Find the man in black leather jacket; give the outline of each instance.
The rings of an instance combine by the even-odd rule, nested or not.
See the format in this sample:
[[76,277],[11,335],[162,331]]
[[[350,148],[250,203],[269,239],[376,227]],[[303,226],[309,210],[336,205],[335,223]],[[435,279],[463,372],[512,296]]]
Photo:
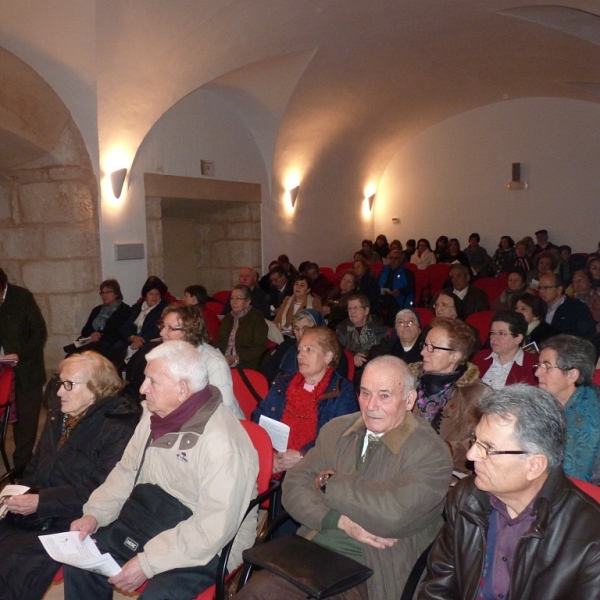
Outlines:
[[600,505],[566,478],[561,467],[566,435],[566,426],[560,405],[547,392],[524,385],[514,385],[488,394],[477,402],[481,417],[475,432],[475,442],[466,456],[475,463],[475,476],[462,480],[449,495],[446,507],[447,520],[434,545],[428,561],[428,572],[419,588],[417,600],[492,600],[600,600]]

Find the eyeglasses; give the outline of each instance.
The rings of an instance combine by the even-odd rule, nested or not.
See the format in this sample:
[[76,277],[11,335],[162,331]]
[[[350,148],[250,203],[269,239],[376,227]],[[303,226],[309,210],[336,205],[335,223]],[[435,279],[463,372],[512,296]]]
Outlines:
[[159,326],[159,330],[161,331],[165,330],[168,332],[178,331],[182,331],[184,329],[181,327],[174,327],[167,325],[162,324],[162,325]]
[[348,307],[348,312],[351,312],[359,310],[364,310],[367,308],[363,306],[351,306],[353,307]]
[[413,326],[416,325],[416,322],[411,320],[412,321],[396,321],[396,326],[407,327]]
[[99,295],[115,294],[114,290],[103,290],[99,292]]
[[568,371],[572,369],[574,367],[567,367],[563,368],[556,365],[551,365],[551,364],[547,362],[542,362],[544,363],[538,363],[533,365],[534,370],[538,370],[543,373],[547,373],[549,369],[558,369],[562,371]]
[[503,340],[506,336],[511,336],[516,337],[515,335],[509,332],[499,331],[490,331],[489,333],[490,337],[496,336]]
[[423,341],[420,345],[421,350],[426,348],[427,352],[431,353],[435,350],[440,350],[444,351],[453,352],[455,351],[455,349],[436,346],[430,343],[424,342]]
[[486,460],[489,456],[500,455],[520,455],[529,454],[529,452],[517,450],[511,450],[505,451],[489,449],[475,438],[470,439],[471,447],[474,445],[478,454],[482,460]]
[[86,382],[78,382],[66,380],[65,381],[61,380],[58,380],[57,385],[59,390],[62,385],[64,387],[66,391],[70,391],[72,390],[74,385],[83,384]]
[[230,299],[231,302],[242,301],[247,300],[247,298],[243,297],[235,297],[231,296]]

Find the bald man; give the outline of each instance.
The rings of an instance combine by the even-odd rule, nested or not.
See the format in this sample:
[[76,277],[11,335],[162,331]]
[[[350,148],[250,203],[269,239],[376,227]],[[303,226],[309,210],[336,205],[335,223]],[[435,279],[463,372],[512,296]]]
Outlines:
[[[249,287],[251,291],[251,306],[262,313],[265,318],[271,320],[270,299],[268,295],[262,290],[258,284],[258,276],[255,270],[251,267],[241,267],[239,274],[239,284],[245,285]],[[231,304],[228,298],[221,314],[225,315],[231,312]]]

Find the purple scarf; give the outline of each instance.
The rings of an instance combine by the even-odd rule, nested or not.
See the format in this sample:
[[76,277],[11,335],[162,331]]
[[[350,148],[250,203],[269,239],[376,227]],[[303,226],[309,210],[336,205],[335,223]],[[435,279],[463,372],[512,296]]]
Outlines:
[[211,397],[211,392],[209,386],[193,394],[176,409],[164,417],[160,417],[152,413],[150,420],[150,428],[153,441],[168,433],[179,432],[181,428]]

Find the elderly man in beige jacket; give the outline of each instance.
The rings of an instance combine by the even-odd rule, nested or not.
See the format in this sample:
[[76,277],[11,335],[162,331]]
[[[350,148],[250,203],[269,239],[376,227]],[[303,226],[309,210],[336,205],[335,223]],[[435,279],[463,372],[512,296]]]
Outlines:
[[[83,517],[71,523],[71,531],[80,531],[80,539],[92,534],[102,552],[106,551],[123,506],[136,485],[155,484],[190,510],[192,516],[152,537],[128,560],[115,556],[123,571],[109,579],[80,569],[65,567],[65,600],[112,599],[113,585],[125,592],[131,592],[148,582],[139,599],[145,600],[174,599],[188,600],[213,584],[220,551],[235,534],[250,500],[256,492],[258,457],[252,443],[233,413],[223,405],[218,389],[208,384],[207,370],[202,357],[193,346],[181,341],[168,341],[147,354],[146,378],[139,391],[147,397],[143,416],[121,460],[98,489],[94,491],[83,508]],[[240,543],[233,553],[240,562],[242,549],[253,544],[256,527],[256,514],[244,522],[239,537]]]

